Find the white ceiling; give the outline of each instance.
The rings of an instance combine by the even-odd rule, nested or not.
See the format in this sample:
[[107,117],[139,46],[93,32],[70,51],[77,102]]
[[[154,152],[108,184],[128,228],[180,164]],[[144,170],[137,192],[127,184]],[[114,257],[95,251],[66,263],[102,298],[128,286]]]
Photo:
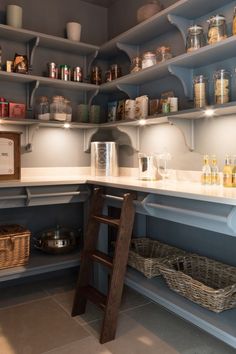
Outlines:
[[117,0],[81,0],[83,1],[97,5],[105,7],[108,7]]

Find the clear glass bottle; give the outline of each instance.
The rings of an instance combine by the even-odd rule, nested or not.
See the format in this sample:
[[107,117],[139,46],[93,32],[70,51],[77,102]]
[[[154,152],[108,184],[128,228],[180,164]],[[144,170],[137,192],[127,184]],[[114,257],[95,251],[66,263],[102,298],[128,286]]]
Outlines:
[[162,46],[158,48],[157,47],[156,53],[156,57],[157,63],[159,63],[163,62],[172,58],[171,48],[167,46]]
[[203,75],[199,75],[194,77],[194,107],[197,108],[202,108],[206,106],[207,104],[207,78]]
[[234,13],[232,25],[232,34],[235,35],[236,35],[236,7],[234,7]]
[[220,183],[219,167],[218,167],[216,155],[212,155],[211,160],[211,184],[214,185],[219,185]]
[[225,164],[223,168],[223,186],[226,187],[232,187],[232,176],[233,172],[232,161],[231,157],[228,155],[226,155],[225,160]]
[[143,69],[147,68],[156,64],[156,54],[154,52],[148,51],[143,54],[142,61],[142,69]]
[[44,96],[42,96],[37,99],[35,110],[36,118],[40,120],[44,120],[45,121],[50,120],[50,107],[48,97]]
[[65,98],[64,102],[66,106],[65,108],[66,110],[66,120],[67,122],[71,122],[72,120],[72,108],[71,101],[70,101],[66,99]]
[[209,23],[208,34],[208,42],[209,44],[213,44],[225,39],[226,38],[227,38],[226,24],[226,20],[224,16],[222,15],[217,15],[210,17],[208,21],[207,22]]
[[131,73],[136,72],[140,72],[138,71],[142,70],[142,58],[138,56],[136,58],[135,56],[132,60],[131,67]]
[[230,86],[231,76],[230,72],[229,72],[224,69],[223,69],[216,71],[214,74],[214,90],[215,104],[224,104],[229,102],[230,100]]
[[233,158],[232,174],[232,186],[235,187],[236,187],[236,155],[234,155]]
[[197,50],[205,45],[205,39],[204,34],[203,27],[198,25],[195,25],[188,28],[188,32],[186,44],[186,48],[187,52],[191,52]]
[[208,155],[204,155],[203,160],[202,172],[201,177],[201,183],[204,185],[210,185],[211,183],[211,168],[209,162],[209,157]]
[[53,120],[62,121],[66,121],[67,115],[66,106],[64,97],[60,96],[53,96],[52,101],[51,105],[50,103],[50,107],[51,119]]

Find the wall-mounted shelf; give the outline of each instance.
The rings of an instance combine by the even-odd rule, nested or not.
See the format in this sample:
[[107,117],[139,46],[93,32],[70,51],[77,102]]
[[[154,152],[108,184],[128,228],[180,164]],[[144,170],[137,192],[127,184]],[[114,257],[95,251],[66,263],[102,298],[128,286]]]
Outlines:
[[205,0],[180,0],[171,6],[167,8],[143,22],[137,25],[125,32],[119,35],[101,46],[99,53],[100,56],[105,57],[112,56],[117,50],[117,43],[120,43],[130,45],[134,45],[138,46],[160,35],[169,31],[174,28],[169,20],[168,16],[169,14],[182,17],[189,20],[193,20],[213,11],[219,8],[232,2],[232,0],[218,0],[210,1],[206,2]]
[[141,274],[130,268],[128,268],[126,275],[125,283],[133,289],[176,314],[182,318],[188,321],[207,332],[233,347],[236,348],[236,330],[235,323],[236,309],[228,310],[218,314],[209,311],[177,294],[169,289],[162,278],[158,277],[150,280],[146,278]]
[[28,30],[24,29],[17,29],[6,25],[0,24],[0,38],[5,38],[5,39],[23,43],[28,43],[36,38],[39,38],[39,46],[66,52],[82,55],[88,55],[92,54],[97,51],[99,47],[91,44],[87,44],[82,42],[75,42],[70,40],[55,36],[45,34],[38,32]]

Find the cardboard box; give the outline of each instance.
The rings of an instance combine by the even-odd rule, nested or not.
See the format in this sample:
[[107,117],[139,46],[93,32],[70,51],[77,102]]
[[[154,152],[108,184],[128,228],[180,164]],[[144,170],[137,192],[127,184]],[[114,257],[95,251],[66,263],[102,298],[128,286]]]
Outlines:
[[21,103],[16,103],[10,102],[9,105],[9,117],[12,118],[19,118],[24,119],[26,115],[26,105]]

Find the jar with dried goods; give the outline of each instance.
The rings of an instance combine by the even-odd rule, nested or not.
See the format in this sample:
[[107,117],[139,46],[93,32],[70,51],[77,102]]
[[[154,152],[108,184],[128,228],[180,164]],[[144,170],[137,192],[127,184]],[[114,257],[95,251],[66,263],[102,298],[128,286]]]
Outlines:
[[208,21],[207,22],[209,23],[208,36],[208,42],[209,44],[213,44],[225,39],[226,37],[227,39],[226,22],[225,17],[222,15],[216,15],[211,17],[210,17]]
[[44,96],[38,97],[35,109],[36,117],[37,119],[46,121],[50,119],[50,107],[48,97]]
[[142,70],[142,61],[141,57],[137,56],[138,57],[134,57],[132,60],[131,67],[131,73],[138,72],[141,70]]
[[157,47],[156,55],[156,59],[157,63],[159,63],[163,62],[172,58],[171,49],[171,48],[166,46],[162,46],[158,48]]
[[144,69],[152,66],[156,64],[156,54],[154,52],[148,51],[143,54],[142,61],[142,69]]
[[207,104],[207,78],[203,75],[199,75],[194,77],[193,86],[194,84],[194,104],[195,108],[201,108],[206,106]]
[[51,102],[50,107],[51,119],[53,120],[62,121],[66,121],[67,119],[67,109],[64,97],[60,96],[54,96],[52,99],[52,104]]
[[230,100],[230,85],[231,77],[230,72],[229,72],[224,69],[223,69],[216,71],[214,74],[214,88],[215,104],[224,104],[229,102]]

